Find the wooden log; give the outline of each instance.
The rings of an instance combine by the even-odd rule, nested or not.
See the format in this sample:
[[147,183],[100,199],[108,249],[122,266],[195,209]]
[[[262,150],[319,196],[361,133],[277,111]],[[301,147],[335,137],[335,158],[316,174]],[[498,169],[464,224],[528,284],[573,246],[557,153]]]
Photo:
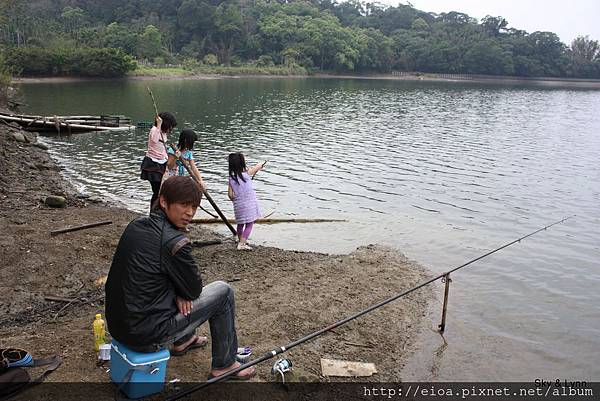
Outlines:
[[[336,219],[306,219],[284,218],[276,219],[278,218],[268,218],[266,219],[259,219],[254,222],[257,224],[267,224],[290,223],[312,223],[335,222],[345,222],[348,220]],[[216,224],[221,222],[223,220],[217,219],[200,218],[192,219],[191,223],[202,224]],[[228,223],[235,224],[235,219],[228,219]]]
[[74,227],[56,230],[50,232],[51,235],[56,235],[69,232],[86,229],[104,225],[112,224],[112,221],[104,221],[100,222],[92,223]]
[[59,302],[63,302],[70,303],[74,301],[74,299],[72,298],[61,297],[57,296],[47,295],[48,296],[44,296],[44,299],[48,301]]
[[208,246],[221,244],[222,242],[222,240],[216,239],[216,240],[196,241],[192,241],[191,244],[192,247],[203,247]]

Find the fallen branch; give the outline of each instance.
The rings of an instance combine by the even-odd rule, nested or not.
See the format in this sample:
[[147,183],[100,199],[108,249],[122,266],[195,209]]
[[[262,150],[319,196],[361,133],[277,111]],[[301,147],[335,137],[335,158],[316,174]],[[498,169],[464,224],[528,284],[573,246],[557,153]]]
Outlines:
[[[72,304],[77,301],[79,301],[79,298],[73,298],[72,300],[65,305],[54,315],[53,320],[56,320],[60,313],[66,309]],[[85,284],[83,282],[77,291],[74,291],[76,292],[72,295],[77,295],[83,288]]]
[[112,224],[112,221],[104,221],[100,222],[92,223],[74,227],[68,228],[52,231],[50,233],[51,235],[55,235],[74,231],[86,229],[104,225]]
[[74,301],[74,299],[72,298],[68,298],[56,296],[47,295],[49,296],[44,296],[44,299],[48,301],[59,302],[66,302],[70,303]]
[[218,239],[220,240],[214,240],[198,241],[194,241],[190,244],[194,247],[203,247],[213,245],[217,245],[222,243],[222,240]]
[[345,341],[344,344],[358,347],[369,348],[374,348],[371,345],[356,343]]

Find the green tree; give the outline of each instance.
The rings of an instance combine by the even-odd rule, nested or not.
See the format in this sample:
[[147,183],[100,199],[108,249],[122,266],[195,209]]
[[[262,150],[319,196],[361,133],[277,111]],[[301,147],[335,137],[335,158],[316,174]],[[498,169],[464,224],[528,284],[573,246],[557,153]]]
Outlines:
[[114,22],[105,27],[103,38],[103,46],[120,49],[129,54],[135,54],[138,44],[138,35],[136,31],[131,29],[133,28]]
[[465,68],[468,73],[496,75],[512,75],[514,72],[514,68],[512,56],[510,52],[506,51],[494,40],[489,39],[480,42],[476,44],[467,51],[464,58]]
[[571,76],[591,78],[600,78],[600,43],[596,40],[592,40],[587,36],[579,36],[573,40],[569,49],[570,61],[569,71]]
[[543,74],[547,76],[564,76],[568,66],[568,58],[566,52],[566,47],[555,33],[549,32],[534,32],[528,36],[528,40],[532,45],[534,52],[533,57],[539,61],[543,69]]
[[[182,47],[192,41],[203,43],[203,39],[209,36],[215,29],[214,19],[215,7],[208,2],[203,0],[184,0],[177,10],[177,41]],[[200,52],[204,51],[201,48]]]
[[80,36],[80,31],[87,22],[87,17],[85,13],[82,9],[78,7],[74,7],[66,6],[61,13],[61,17],[65,31],[70,34],[78,40]]
[[430,34],[431,28],[427,22],[422,18],[417,18],[412,22],[411,26],[411,30],[415,32],[417,34],[423,37],[424,37]]
[[237,46],[242,39],[242,28],[243,22],[238,7],[232,4],[222,3],[216,8],[214,16],[216,31],[212,37],[213,46],[219,58],[220,62],[226,65],[230,64],[231,58],[234,54]]
[[378,30],[372,28],[366,29],[360,29],[356,28],[355,33],[356,41],[359,52],[359,58],[356,67],[357,70],[368,70],[389,71],[392,67],[394,55],[393,50],[393,41]]
[[506,31],[508,24],[507,20],[501,17],[494,17],[488,15],[482,19],[481,25],[485,33],[489,36],[494,37],[498,37],[502,31]]
[[165,53],[162,42],[162,36],[160,31],[156,27],[152,25],[148,25],[144,30],[143,34],[140,36],[137,48],[137,53],[140,58],[147,59],[153,59],[157,57],[163,56]]

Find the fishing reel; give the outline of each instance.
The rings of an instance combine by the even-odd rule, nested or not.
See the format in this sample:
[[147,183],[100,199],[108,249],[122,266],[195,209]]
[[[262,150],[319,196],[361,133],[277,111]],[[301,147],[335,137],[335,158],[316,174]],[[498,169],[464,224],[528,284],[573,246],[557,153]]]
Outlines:
[[290,372],[292,369],[292,364],[291,360],[285,358],[281,358],[276,361],[273,366],[271,370],[271,374],[275,376],[278,372],[281,376],[282,383],[285,383],[285,373]]

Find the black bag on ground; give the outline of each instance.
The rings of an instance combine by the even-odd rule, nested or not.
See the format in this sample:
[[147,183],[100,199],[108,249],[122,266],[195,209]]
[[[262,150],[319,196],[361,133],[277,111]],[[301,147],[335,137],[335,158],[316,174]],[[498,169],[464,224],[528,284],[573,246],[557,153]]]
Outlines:
[[[0,401],[5,400],[24,390],[28,384],[32,385],[40,383],[44,380],[46,376],[57,368],[63,360],[57,355],[47,359],[33,359],[30,353],[22,349],[12,348],[0,349]],[[40,376],[33,380],[23,367],[45,366],[48,365],[46,369]]]
[[25,389],[25,386],[29,383],[31,379],[28,373],[23,368],[17,367],[7,368],[5,372],[0,373],[0,400],[4,400],[16,394]]

